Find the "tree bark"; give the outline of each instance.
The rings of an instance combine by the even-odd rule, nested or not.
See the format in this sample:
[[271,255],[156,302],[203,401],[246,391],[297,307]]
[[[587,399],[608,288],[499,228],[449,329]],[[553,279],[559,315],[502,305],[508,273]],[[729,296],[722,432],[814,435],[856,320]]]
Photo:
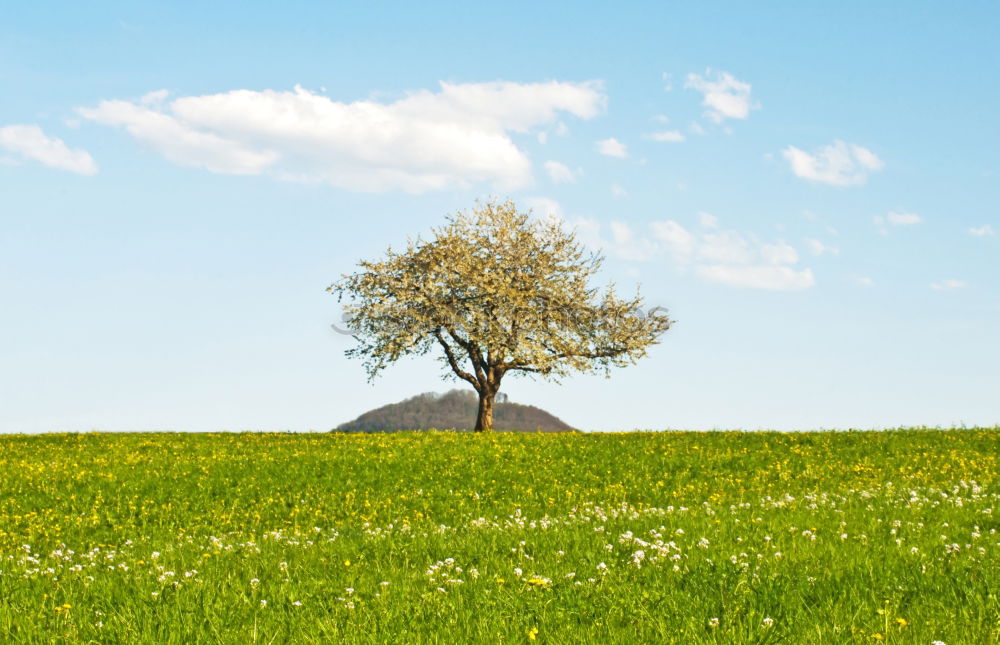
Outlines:
[[476,424],[474,432],[488,432],[493,430],[493,409],[496,390],[488,387],[479,392],[479,401]]

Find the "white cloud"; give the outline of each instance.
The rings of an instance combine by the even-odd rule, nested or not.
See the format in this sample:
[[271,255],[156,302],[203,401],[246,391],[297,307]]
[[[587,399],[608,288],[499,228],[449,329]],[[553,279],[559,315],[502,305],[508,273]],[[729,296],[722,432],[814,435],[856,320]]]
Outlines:
[[[606,229],[597,218],[567,218],[558,202],[544,197],[532,197],[525,200],[536,215],[555,219],[574,232],[581,243],[587,247],[625,260],[646,261],[665,255],[683,270],[693,269],[695,274],[707,281],[737,287],[770,290],[798,290],[814,286],[816,280],[810,268],[797,269],[799,255],[794,247],[782,241],[767,244],[733,230],[690,231],[674,220],[654,221],[649,224],[649,235],[642,235],[626,223],[616,220],[609,223]],[[717,224],[717,220],[706,213],[698,215],[702,221]]]
[[583,245],[595,251],[603,251],[609,248],[609,244],[601,235],[601,223],[595,218],[575,218],[571,220],[562,219],[566,228],[572,230]]
[[706,261],[730,264],[740,264],[752,262],[755,255],[755,251],[749,241],[739,232],[732,230],[727,230],[717,233],[708,233],[701,236],[698,251],[699,258]]
[[860,286],[868,288],[874,286],[874,281],[872,278],[865,276],[860,277],[856,278],[856,283]]
[[798,262],[799,258],[798,252],[791,246],[784,242],[779,242],[772,244],[760,244],[760,253],[763,260],[768,264],[775,265],[790,264],[794,264]]
[[970,227],[968,230],[970,234],[979,237],[994,236],[995,232],[992,226],[988,224],[978,227]]
[[94,160],[85,150],[69,148],[61,139],[47,135],[38,125],[9,125],[0,127],[0,150],[5,150],[26,159],[34,160],[48,167],[85,175],[95,175],[99,170]]
[[567,217],[558,202],[544,197],[532,197],[525,200],[535,214],[547,213],[549,217],[560,221],[566,229],[574,232],[580,243],[589,248],[621,259],[633,261],[644,261],[652,259],[660,249],[654,240],[639,236],[627,223],[616,220],[611,221],[607,227],[609,236],[605,236],[604,227],[598,219],[591,217]]
[[956,279],[946,279],[937,282],[931,283],[930,288],[936,291],[943,291],[960,289],[968,286],[966,282]]
[[710,80],[712,76],[712,70],[708,68],[704,77],[693,73],[688,74],[685,87],[697,90],[703,94],[703,103],[708,109],[705,116],[718,124],[727,118],[744,119],[748,117],[750,110],[756,108],[751,102],[751,85],[737,79],[730,74],[722,71],[715,73],[714,80]]
[[550,160],[544,163],[545,169],[552,181],[556,183],[572,183],[576,181],[576,176],[573,171],[563,164],[559,162]]
[[143,105],[153,105],[157,106],[162,105],[169,95],[168,91],[164,89],[152,91],[140,97],[139,102]]
[[881,215],[873,217],[873,221],[878,229],[885,235],[888,231],[888,227],[911,226],[919,223],[923,221],[922,217],[914,213],[901,213],[893,211],[884,216]]
[[666,72],[662,74],[662,78],[664,82],[664,91],[668,92],[672,91],[673,87],[672,80],[672,74]]
[[850,150],[852,151],[857,162],[863,168],[876,171],[881,169],[884,165],[881,159],[874,153],[868,149],[857,145],[851,145]]
[[414,193],[487,181],[502,189],[514,189],[532,182],[531,162],[510,137],[556,121],[564,112],[586,120],[603,112],[606,101],[600,82],[568,83],[555,82],[523,84],[504,82],[464,84],[441,83],[439,91],[420,90],[388,104],[372,100],[341,103],[297,86],[293,91],[240,90],[210,95],[181,97],[167,103],[164,92],[152,92],[136,102],[116,100],[103,101],[95,108],[79,108],[80,115],[95,122],[122,127],[175,163],[227,174],[269,174],[282,179],[325,182],[351,190],[376,191],[399,189]]
[[769,266],[706,265],[697,267],[697,272],[704,280],[730,286],[766,290],[800,290],[815,286],[815,279],[811,269],[805,269],[798,271],[788,266]]
[[524,199],[524,203],[532,212],[536,216],[544,218],[554,218],[565,222],[565,216],[563,208],[559,202],[550,198],[537,196],[535,197],[528,197]]
[[626,145],[620,142],[615,138],[609,138],[597,142],[597,146],[600,153],[607,156],[611,156],[621,158],[625,158],[627,155],[627,149]]
[[828,253],[832,255],[839,255],[839,248],[834,246],[828,245],[819,240],[811,238],[807,238],[805,241],[807,246],[812,254],[816,256],[821,256]]
[[616,183],[611,185],[611,191],[614,196],[619,197],[623,197],[627,195],[627,191],[623,187]]
[[651,240],[637,237],[628,225],[619,221],[612,221],[609,226],[612,238],[611,243],[611,252],[622,259],[640,261],[651,259],[657,250],[655,245]]
[[679,264],[686,264],[690,262],[695,253],[697,246],[697,238],[678,223],[672,220],[652,222],[651,227],[654,237],[665,244],[667,250]]
[[812,287],[816,281],[810,268],[797,269],[792,266],[798,263],[799,255],[795,248],[785,242],[765,243],[734,230],[718,230],[718,220],[710,214],[699,213],[700,225],[708,231],[692,232],[673,220],[654,222],[651,226],[653,235],[679,266],[692,266],[698,276],[707,281],[736,287],[773,290],[794,290]]
[[[578,241],[584,246],[595,251],[602,251],[610,250],[616,254],[619,249],[612,248],[612,244],[601,235],[602,225],[596,218],[588,217],[579,217],[569,218],[560,204],[555,200],[545,197],[529,197],[524,200],[536,215],[560,222],[565,229],[574,233]],[[618,233],[619,239],[630,238],[630,232],[626,225],[616,222],[615,226],[619,228]],[[621,255],[631,255],[627,250]]]
[[561,224],[563,228],[574,233],[578,241],[584,246],[596,251],[600,251],[608,247],[609,243],[601,237],[601,225],[599,221],[593,218],[576,217],[571,219],[567,216],[563,207],[558,201],[547,197],[539,196],[523,198],[523,203],[530,209],[533,215],[543,220],[553,220]]
[[905,213],[889,212],[886,219],[889,224],[895,226],[902,226],[913,225],[921,222],[922,220],[921,216],[913,213]]
[[718,218],[710,213],[704,212],[698,212],[697,217],[700,225],[705,228],[714,229],[718,228]]
[[679,130],[672,130],[668,131],[663,131],[650,133],[645,135],[645,138],[658,142],[681,142],[685,141],[685,137]]
[[858,145],[850,144],[836,139],[832,144],[823,147],[813,155],[793,146],[789,146],[783,151],[783,155],[788,162],[793,174],[804,179],[836,186],[859,185],[865,183],[870,172],[879,171],[885,164],[871,151]]
[[170,160],[181,165],[200,167],[216,173],[245,175],[260,174],[282,158],[279,152],[251,142],[243,143],[236,138],[226,138],[208,130],[200,130],[171,115],[126,101],[111,100],[101,102],[96,109],[80,109],[79,113],[86,118],[103,124],[124,126],[132,136],[150,145]]

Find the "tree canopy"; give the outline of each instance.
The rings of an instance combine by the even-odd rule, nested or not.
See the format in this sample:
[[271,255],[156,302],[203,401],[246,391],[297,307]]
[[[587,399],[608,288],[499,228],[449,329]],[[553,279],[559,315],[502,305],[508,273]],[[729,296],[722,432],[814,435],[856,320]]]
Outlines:
[[350,318],[356,344],[345,354],[362,359],[370,379],[403,356],[435,352],[448,374],[468,382],[479,395],[476,431],[491,430],[494,398],[505,376],[518,373],[556,380],[573,372],[603,371],[637,362],[673,323],[668,317],[642,314],[642,297],[620,298],[612,285],[601,291],[589,283],[604,262],[600,254],[588,252],[556,218],[539,218],[518,210],[513,202],[490,201],[448,217],[445,225],[432,231],[431,239],[412,238],[402,252],[389,248],[383,259],[360,262],[356,271],[327,288],[346,302],[345,314]]

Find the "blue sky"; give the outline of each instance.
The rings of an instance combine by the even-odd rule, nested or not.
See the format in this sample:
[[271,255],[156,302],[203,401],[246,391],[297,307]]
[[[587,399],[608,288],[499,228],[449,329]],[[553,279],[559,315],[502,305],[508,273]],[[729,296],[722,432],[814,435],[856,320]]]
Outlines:
[[582,429],[745,428],[797,429],[1000,423],[1000,208],[1000,82],[999,7],[993,2],[885,4],[770,3],[765,11],[733,3],[591,5],[568,3],[334,5],[330,3],[123,3],[20,3],[0,25],[0,431],[171,430],[326,430],[373,407],[425,391],[451,388],[431,359],[403,361],[370,385],[360,365],[342,356],[351,341],[328,328],[342,313],[324,288],[361,259],[373,258],[492,194],[561,218],[608,258],[602,277],[629,289],[638,284],[650,304],[667,307],[679,322],[641,364],[603,376],[581,376],[556,384],[512,379],[503,385],[514,401],[538,404]]

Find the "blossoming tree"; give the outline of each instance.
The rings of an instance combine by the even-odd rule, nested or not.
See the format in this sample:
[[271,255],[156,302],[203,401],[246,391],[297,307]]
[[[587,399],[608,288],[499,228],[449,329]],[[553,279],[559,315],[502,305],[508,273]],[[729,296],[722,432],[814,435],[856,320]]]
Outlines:
[[557,380],[573,371],[609,373],[611,367],[636,363],[673,323],[667,316],[643,315],[641,297],[623,298],[616,295],[613,285],[602,291],[590,285],[604,258],[588,251],[556,219],[537,219],[509,202],[490,201],[448,217],[445,225],[433,231],[431,240],[410,240],[405,251],[388,250],[383,260],[359,262],[359,270],[327,288],[345,303],[345,318],[350,320],[356,344],[345,354],[362,359],[370,380],[400,357],[436,352],[448,375],[467,381],[480,396],[475,431],[491,431],[494,400],[506,375],[528,375]]

